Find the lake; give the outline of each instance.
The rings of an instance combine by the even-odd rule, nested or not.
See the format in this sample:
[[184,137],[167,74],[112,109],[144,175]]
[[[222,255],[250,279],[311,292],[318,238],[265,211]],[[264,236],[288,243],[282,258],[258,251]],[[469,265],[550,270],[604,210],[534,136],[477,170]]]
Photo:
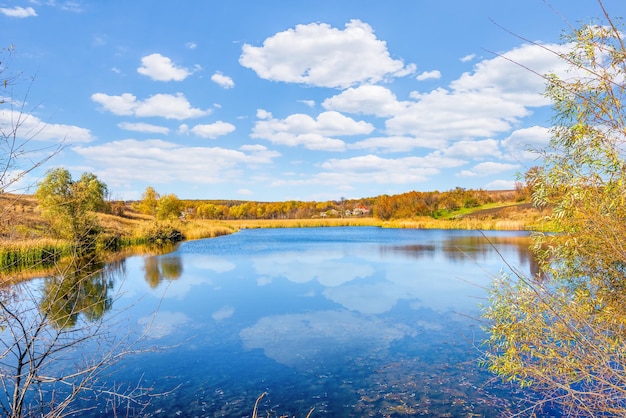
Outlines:
[[[113,332],[145,333],[144,348],[156,348],[123,358],[110,378],[125,385],[140,381],[162,395],[154,398],[142,416],[169,417],[250,417],[257,397],[266,393],[259,403],[259,416],[304,416],[314,407],[313,417],[410,416],[457,417],[477,416],[500,417],[520,409],[528,394],[502,383],[478,365],[482,338],[480,303],[485,303],[486,289],[496,275],[509,270],[507,264],[528,275],[537,269],[527,248],[529,243],[526,232],[381,229],[373,227],[343,227],[335,228],[273,229],[244,230],[229,236],[182,243],[175,251],[159,256],[131,256],[113,266],[107,280],[108,297],[100,309],[106,317],[125,319],[113,324]],[[111,415],[107,405],[98,405],[93,416]],[[46,287],[43,281],[34,281],[33,286]]]

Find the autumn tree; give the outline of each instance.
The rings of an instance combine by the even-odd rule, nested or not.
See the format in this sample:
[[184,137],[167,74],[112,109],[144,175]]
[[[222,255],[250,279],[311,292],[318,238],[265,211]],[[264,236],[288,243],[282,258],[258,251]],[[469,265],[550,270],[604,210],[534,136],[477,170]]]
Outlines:
[[626,56],[622,28],[618,28],[599,1],[605,18],[603,22],[584,25],[565,37],[566,53],[552,52],[571,66],[567,75],[548,74],[546,94],[553,102],[556,116],[551,141],[544,151],[542,165],[528,173],[534,205],[552,209],[545,224],[558,234],[537,235],[534,249],[540,258],[542,275],[536,278],[515,274],[503,277],[494,284],[485,317],[490,321],[488,347],[485,360],[490,369],[504,378],[541,391],[545,396],[543,401],[559,405],[566,416],[626,416],[626,253],[626,163],[625,159],[626,117],[623,106],[626,101]]
[[[77,401],[83,397],[102,399],[102,410],[117,416],[127,416],[142,409],[150,400],[146,390],[138,385],[121,386],[103,374],[111,371],[112,365],[136,348],[136,339],[123,332],[110,333],[105,312],[109,310],[114,297],[108,293],[113,286],[110,270],[95,262],[95,258],[80,258],[75,255],[56,264],[42,286],[36,286],[5,271],[0,272],[6,285],[0,288],[0,416],[14,418],[37,416],[44,417],[81,416],[85,411],[85,406]],[[89,172],[75,182],[65,169],[50,170],[37,191],[44,214],[51,223],[56,233],[81,245],[92,242],[98,228],[92,213],[98,210],[106,210],[106,185]],[[25,129],[24,125],[31,115],[24,108],[25,100],[16,100],[10,87],[21,78],[8,75],[5,65],[0,63],[0,114],[8,117],[0,119],[0,194],[16,185],[29,173],[39,167],[63,147],[62,143],[46,148],[33,147],[39,129]],[[77,356],[77,349],[90,344],[90,349]],[[110,405],[120,406],[112,411]]]
[[183,207],[182,201],[174,194],[167,194],[159,197],[156,211],[156,215],[157,219],[162,220],[172,220],[180,218]]
[[148,186],[142,195],[141,199],[136,206],[136,209],[140,212],[144,214],[156,217],[157,213],[158,202],[160,198],[159,194],[152,186]]
[[105,199],[107,188],[106,184],[102,182],[92,173],[84,173],[79,180],[74,181],[69,171],[63,168],[58,168],[49,171],[45,178],[39,185],[35,194],[44,217],[50,223],[52,230],[56,236],[69,240],[79,246],[92,245],[95,241],[95,235],[99,230],[99,225],[93,212],[106,210],[107,206]]

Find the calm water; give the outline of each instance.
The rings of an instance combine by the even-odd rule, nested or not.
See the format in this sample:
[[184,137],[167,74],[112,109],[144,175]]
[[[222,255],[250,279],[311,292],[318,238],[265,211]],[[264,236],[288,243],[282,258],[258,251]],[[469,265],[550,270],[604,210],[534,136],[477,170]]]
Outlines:
[[[175,391],[153,400],[145,415],[160,417],[187,416],[250,416],[257,396],[268,392],[260,404],[260,415],[284,415],[303,417],[314,407],[313,417],[407,416],[463,417],[472,416],[509,416],[525,395],[499,383],[477,365],[482,334],[478,319],[480,306],[493,276],[507,269],[503,260],[525,273],[534,270],[523,232],[486,232],[487,238],[473,231],[403,230],[371,228],[249,229],[230,236],[183,243],[175,252],[155,257],[133,256],[118,264],[109,280],[109,295],[121,295],[109,300],[105,315],[125,317],[124,326],[147,333],[147,344],[160,349],[125,358],[114,377],[119,383],[141,381],[159,392]],[[111,414],[103,406],[94,413]]]

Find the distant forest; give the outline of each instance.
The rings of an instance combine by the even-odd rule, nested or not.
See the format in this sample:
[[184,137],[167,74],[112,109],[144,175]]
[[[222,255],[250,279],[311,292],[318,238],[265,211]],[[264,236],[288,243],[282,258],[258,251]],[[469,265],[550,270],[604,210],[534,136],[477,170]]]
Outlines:
[[520,186],[513,190],[490,191],[459,188],[443,192],[436,191],[422,192],[412,191],[395,195],[381,195],[376,197],[356,199],[343,199],[321,202],[303,201],[267,202],[212,200],[182,200],[185,217],[189,219],[216,219],[220,220],[247,219],[293,219],[335,217],[352,217],[373,216],[383,220],[410,218],[420,216],[427,216],[435,218],[446,216],[463,208],[473,208],[493,203],[516,202],[526,201],[529,196],[525,187]]

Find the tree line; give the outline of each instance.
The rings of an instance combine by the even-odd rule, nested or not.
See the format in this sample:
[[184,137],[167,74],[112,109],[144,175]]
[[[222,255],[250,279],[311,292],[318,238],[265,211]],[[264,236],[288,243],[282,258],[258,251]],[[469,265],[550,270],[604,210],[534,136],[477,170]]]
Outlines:
[[518,184],[515,190],[499,191],[488,191],[480,189],[467,189],[458,187],[448,191],[440,191],[422,192],[414,191],[393,195],[385,195],[356,199],[341,199],[317,202],[289,200],[281,202],[234,201],[220,200],[181,200],[174,194],[160,196],[153,187],[149,186],[143,194],[141,200],[132,203],[132,208],[141,213],[160,219],[173,219],[181,217],[188,219],[224,220],[277,219],[335,218],[373,216],[383,220],[402,219],[424,216],[439,218],[464,208],[473,208],[492,203],[515,201],[519,202],[528,200],[530,194],[525,186]]

